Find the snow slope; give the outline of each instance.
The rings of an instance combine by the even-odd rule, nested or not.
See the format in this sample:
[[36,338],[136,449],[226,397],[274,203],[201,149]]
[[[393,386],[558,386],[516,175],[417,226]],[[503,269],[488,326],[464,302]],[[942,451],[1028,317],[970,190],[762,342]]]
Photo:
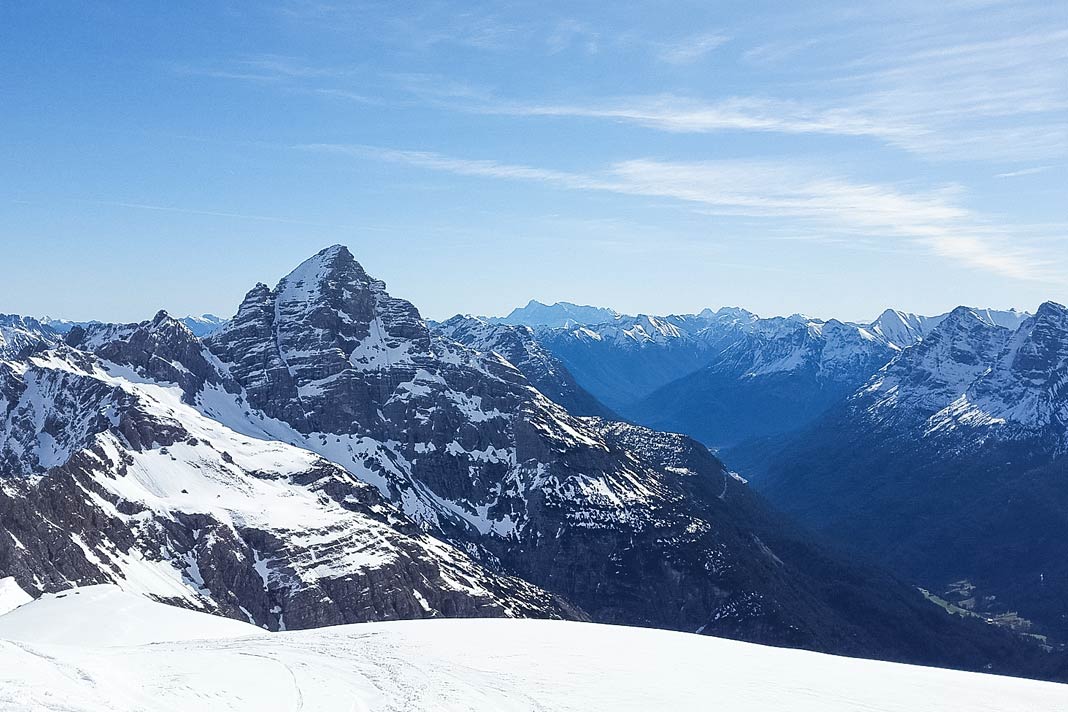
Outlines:
[[174,642],[202,639],[233,638],[252,635],[266,635],[266,631],[248,623],[154,602],[148,598],[124,592],[116,585],[102,584],[71,589],[59,593],[47,594],[0,617],[0,639],[50,645],[134,646],[160,642]]
[[7,613],[24,604],[34,599],[20,587],[13,577],[0,578],[0,615]]
[[[824,712],[914,712],[918,710],[977,712],[1062,710],[1068,708],[1068,685],[846,658],[679,633],[593,624],[527,620],[434,620],[350,625],[306,631],[229,637],[235,625],[254,633],[254,628],[204,614],[173,609],[103,585],[24,605],[16,617],[40,623],[16,642],[4,639],[16,614],[0,617],[0,710],[22,711],[107,712],[183,710],[214,711],[359,710],[369,712],[428,710],[514,711],[693,710]],[[121,620],[123,628],[139,630],[140,645],[117,645],[114,636],[98,634]],[[180,618],[202,639],[175,641],[173,623]],[[54,629],[92,617],[94,626],[59,633]]]

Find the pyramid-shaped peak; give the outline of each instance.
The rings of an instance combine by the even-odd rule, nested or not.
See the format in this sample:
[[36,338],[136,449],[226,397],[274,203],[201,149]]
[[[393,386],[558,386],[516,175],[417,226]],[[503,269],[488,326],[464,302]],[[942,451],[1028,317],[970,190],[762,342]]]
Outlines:
[[335,308],[358,293],[385,293],[385,284],[369,276],[345,246],[335,245],[320,251],[299,265],[279,282],[273,293],[278,305],[286,312],[285,305],[306,305],[311,306],[329,303]]
[[306,282],[310,280],[317,281],[328,278],[335,278],[345,272],[351,272],[358,278],[367,279],[367,274],[346,246],[338,244],[323,249],[301,263],[283,279],[281,283],[294,283],[300,281]]
[[886,308],[872,323],[907,323],[915,316],[899,310],[891,308]]
[[1034,316],[1039,319],[1062,319],[1068,316],[1068,308],[1056,302],[1051,301],[1047,301],[1040,305]]
[[975,308],[966,306],[958,306],[948,313],[945,318],[939,326],[940,330],[944,331],[948,328],[979,324],[989,327],[998,327],[989,320],[983,318]]

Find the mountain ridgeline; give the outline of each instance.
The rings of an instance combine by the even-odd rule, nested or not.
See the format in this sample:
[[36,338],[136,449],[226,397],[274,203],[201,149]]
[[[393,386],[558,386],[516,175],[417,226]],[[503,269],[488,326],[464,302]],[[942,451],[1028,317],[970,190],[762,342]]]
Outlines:
[[[340,245],[306,260],[273,287],[259,283],[248,292],[236,315],[202,338],[164,312],[140,324],[77,324],[64,333],[25,319],[3,331],[8,347],[0,360],[0,574],[32,594],[102,582],[274,629],[307,628],[349,622],[444,616],[565,618],[684,630],[839,653],[1037,676],[1062,676],[1062,660],[1017,636],[969,617],[953,616],[895,578],[822,546],[775,511],[696,440],[616,420],[560,356],[513,325],[455,322],[430,331],[413,304],[391,295]],[[480,344],[477,351],[450,336]]]

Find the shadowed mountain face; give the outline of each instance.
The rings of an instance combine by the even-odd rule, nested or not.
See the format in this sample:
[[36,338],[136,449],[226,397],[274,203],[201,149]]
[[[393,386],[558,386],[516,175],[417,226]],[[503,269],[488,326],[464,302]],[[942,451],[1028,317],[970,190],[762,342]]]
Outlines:
[[1061,534],[1068,526],[1068,309],[1048,302],[1014,331],[991,323],[981,313],[963,307],[953,312],[919,344],[905,350],[846,401],[804,432],[779,444],[770,458],[750,470],[755,484],[780,506],[811,525],[852,544],[935,591],[967,592],[961,598],[967,606],[989,615],[1014,611],[1035,623],[1035,629],[1063,641],[1068,635],[1068,571]]
[[856,388],[893,356],[895,347],[865,329],[836,321],[807,323],[788,319],[763,320],[726,338],[733,339],[716,354],[708,365],[655,391],[626,410],[627,415],[652,427],[685,432],[713,447],[725,448],[758,438],[790,432],[806,425]]
[[332,247],[306,261],[272,288],[259,284],[249,292],[235,317],[203,342],[165,313],[146,323],[72,328],[64,343],[0,365],[1,462],[0,576],[13,576],[26,591],[56,590],[77,583],[110,582],[278,629],[363,620],[435,616],[530,616],[580,618],[693,631],[852,654],[1049,676],[1053,659],[1003,631],[951,616],[893,578],[824,551],[779,517],[703,447],[689,438],[598,418],[577,417],[545,396],[500,353],[482,353],[430,332],[411,303],[393,297],[342,247]]

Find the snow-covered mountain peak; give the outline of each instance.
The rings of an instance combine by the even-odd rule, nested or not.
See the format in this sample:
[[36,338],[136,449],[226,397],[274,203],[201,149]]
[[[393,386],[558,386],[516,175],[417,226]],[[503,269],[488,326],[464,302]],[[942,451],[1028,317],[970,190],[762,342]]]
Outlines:
[[296,303],[317,304],[349,291],[355,292],[370,287],[372,281],[347,248],[339,244],[324,249],[300,264],[280,281],[276,289],[278,304],[285,305]]
[[1041,304],[1033,317],[1038,321],[1046,320],[1055,322],[1063,326],[1068,320],[1068,307],[1053,301],[1048,301]]
[[908,404],[904,411],[925,417],[947,405],[961,395],[973,381],[985,371],[1011,338],[1012,332],[985,319],[974,309],[962,306],[950,312],[925,338],[904,350],[874,376],[861,392],[869,397],[880,394],[869,407],[877,409]]
[[961,306],[952,311],[920,342],[902,351],[854,397],[854,402],[896,424],[903,418],[914,424],[922,422],[922,430],[927,437],[961,433],[961,428],[1005,428],[1005,438],[1052,436],[1058,448],[1068,445],[1062,435],[1068,424],[1068,398],[1064,392],[1068,367],[1068,309],[1049,301],[1015,327],[1023,312],[982,310]]
[[887,309],[867,327],[873,333],[882,338],[897,349],[902,349],[912,345],[922,339],[931,329],[935,327],[942,317],[926,317],[894,309]]
[[45,348],[58,342],[61,338],[58,332],[46,324],[34,318],[10,314],[0,314],[0,360],[11,358],[21,358],[36,350]]
[[227,320],[214,314],[207,313],[199,315],[191,315],[178,319],[198,337],[203,337],[213,332],[224,325]]
[[1054,302],[1047,302],[1040,306],[1034,317],[1027,319],[1006,342],[996,358],[988,361],[988,368],[971,383],[957,401],[932,418],[933,428],[951,428],[961,424],[1007,426],[1009,438],[1042,433],[1059,441],[1053,446],[1057,449],[1068,449],[1068,309]]
[[708,322],[714,322],[722,324],[729,324],[740,325],[756,322],[760,317],[754,313],[743,308],[726,306],[713,310],[710,308],[705,308],[695,316],[699,319]]
[[355,420],[367,425],[382,418],[373,405],[360,395],[366,387],[376,391],[412,377],[419,366],[435,359],[427,326],[412,303],[389,296],[383,282],[369,276],[345,247],[335,246],[321,251],[281,279],[273,290],[260,283],[248,292],[233,320],[204,340],[218,357],[229,364],[232,372],[244,385],[253,403],[259,404],[270,414],[303,429],[348,431]]

